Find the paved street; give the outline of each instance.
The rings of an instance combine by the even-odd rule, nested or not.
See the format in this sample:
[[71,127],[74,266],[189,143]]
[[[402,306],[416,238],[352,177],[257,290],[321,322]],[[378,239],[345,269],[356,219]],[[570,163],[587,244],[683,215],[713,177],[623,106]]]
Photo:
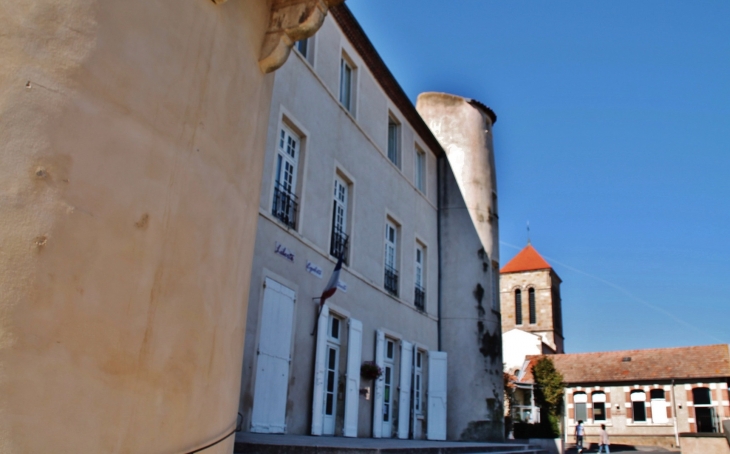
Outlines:
[[[615,453],[632,452],[637,453],[641,452],[662,453],[680,453],[680,450],[671,450],[654,446],[638,446],[616,445],[610,445],[611,454]],[[596,453],[598,450],[597,446],[593,446],[587,450],[584,450],[583,453]],[[566,454],[576,454],[578,451],[574,448],[569,448],[566,452]]]

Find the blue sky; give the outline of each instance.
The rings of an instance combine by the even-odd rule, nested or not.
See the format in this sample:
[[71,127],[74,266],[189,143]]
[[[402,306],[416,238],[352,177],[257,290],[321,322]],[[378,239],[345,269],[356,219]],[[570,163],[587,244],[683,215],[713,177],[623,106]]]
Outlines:
[[562,277],[563,309],[567,352],[577,352],[730,343],[730,126],[730,3],[726,1],[622,0],[609,2],[492,0],[346,0],[388,66],[412,100],[422,91],[444,91],[480,100],[494,109],[499,117],[494,129],[500,203],[501,263],[506,264],[526,243],[526,221],[530,222],[532,243]]

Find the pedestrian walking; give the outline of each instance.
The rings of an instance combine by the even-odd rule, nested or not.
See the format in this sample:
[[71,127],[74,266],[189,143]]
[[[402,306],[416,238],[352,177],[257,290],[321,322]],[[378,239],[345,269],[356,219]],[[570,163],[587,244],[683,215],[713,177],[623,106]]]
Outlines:
[[583,451],[584,428],[582,420],[579,420],[575,431],[576,441],[576,445],[578,453],[582,453]]
[[610,444],[608,435],[607,433],[605,424],[601,424],[601,429],[599,433],[599,444],[598,453],[603,453],[605,448],[605,453],[610,454],[609,444]]

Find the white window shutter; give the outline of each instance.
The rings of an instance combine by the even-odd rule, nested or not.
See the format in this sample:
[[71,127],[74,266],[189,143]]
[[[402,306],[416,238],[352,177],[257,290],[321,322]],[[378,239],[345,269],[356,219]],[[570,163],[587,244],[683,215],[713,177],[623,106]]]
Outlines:
[[428,392],[427,439],[432,440],[446,440],[447,381],[447,352],[429,351],[428,376]]
[[667,404],[665,400],[661,399],[651,399],[652,420],[654,424],[664,424],[668,422],[667,411]]
[[410,403],[411,383],[413,346],[410,342],[402,341],[401,346],[400,381],[398,423],[398,438],[403,439],[407,439],[409,435],[410,407]]
[[349,321],[347,363],[345,403],[344,432],[344,437],[357,437],[360,376],[360,364],[362,356],[362,322],[351,318]]
[[[381,377],[374,381],[374,402],[373,425],[373,438],[382,438],[383,409],[384,389],[384,377],[382,374]],[[383,331],[377,329],[376,334],[376,338],[375,363],[384,371],[384,352],[385,336]]]
[[325,362],[327,339],[327,333],[329,314],[328,306],[325,304],[322,309],[319,317],[316,342],[315,364],[314,371],[314,382],[312,414],[312,424],[311,431],[312,435],[322,435],[323,429],[324,384],[325,376]]

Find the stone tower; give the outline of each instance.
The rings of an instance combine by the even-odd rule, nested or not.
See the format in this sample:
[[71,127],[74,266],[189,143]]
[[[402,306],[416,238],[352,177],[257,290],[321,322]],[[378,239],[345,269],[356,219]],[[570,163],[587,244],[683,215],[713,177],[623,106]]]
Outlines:
[[[560,287],[561,280],[551,266],[535,249],[530,243],[500,270],[500,286],[502,318],[503,345],[506,369],[510,370],[521,365],[526,354],[564,353],[564,339],[563,335]],[[523,334],[528,332],[534,336]]]
[[441,292],[444,296],[439,312],[440,326],[440,349],[448,354],[449,364],[447,379],[448,397],[447,406],[448,410],[447,431],[448,439],[475,440],[502,440],[504,435],[502,412],[503,390],[499,293],[498,224],[496,180],[491,130],[497,116],[490,108],[476,101],[444,93],[424,93],[419,95],[416,108],[444,149],[447,159],[439,158],[439,208]]

